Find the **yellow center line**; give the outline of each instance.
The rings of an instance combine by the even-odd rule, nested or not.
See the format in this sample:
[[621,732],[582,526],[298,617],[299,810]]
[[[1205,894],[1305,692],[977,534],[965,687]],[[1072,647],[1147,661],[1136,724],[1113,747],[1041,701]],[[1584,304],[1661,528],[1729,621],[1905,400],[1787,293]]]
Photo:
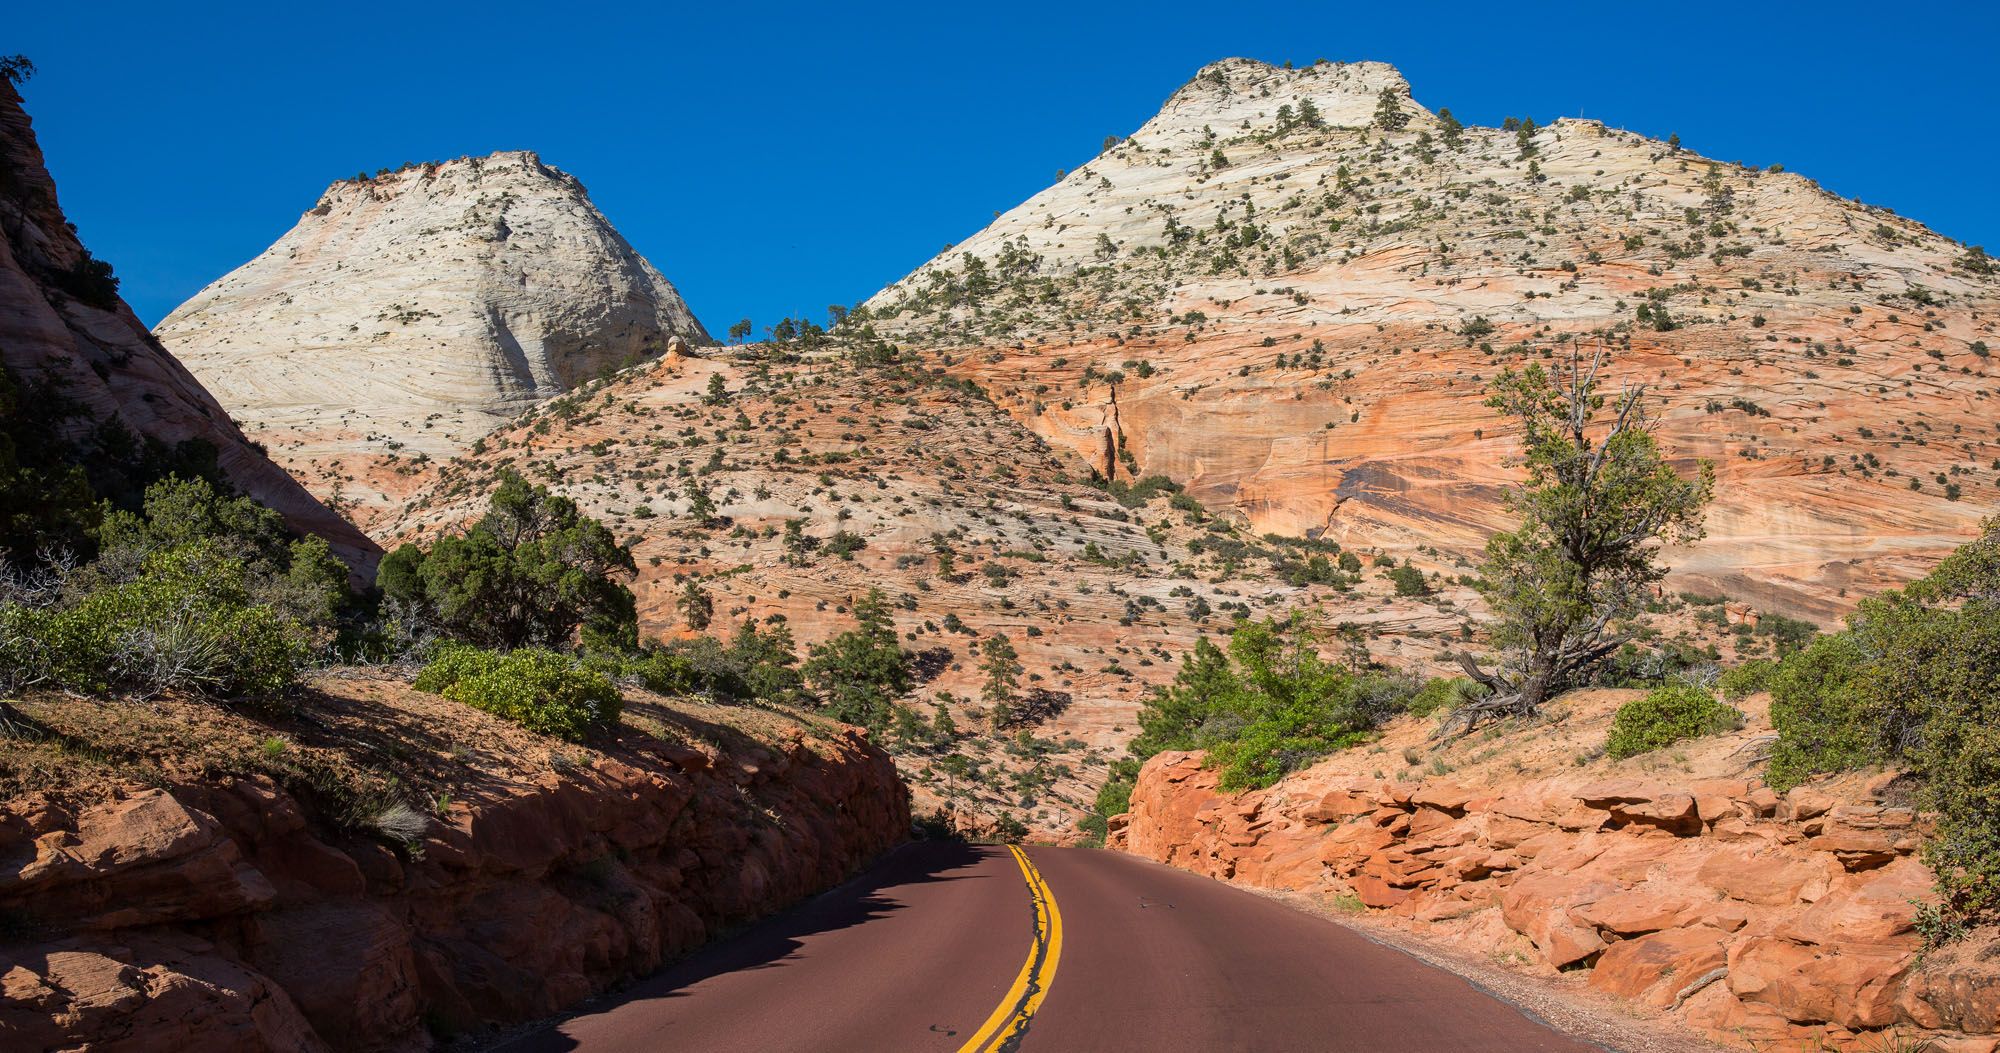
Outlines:
[[1024,851],[1010,844],[1009,849],[1014,856],[1027,884],[1035,912],[1035,930],[1028,956],[1014,982],[996,1009],[957,1053],[985,1053],[1012,1048],[1024,1032],[1044,998],[1056,972],[1062,944],[1062,921],[1053,894]]

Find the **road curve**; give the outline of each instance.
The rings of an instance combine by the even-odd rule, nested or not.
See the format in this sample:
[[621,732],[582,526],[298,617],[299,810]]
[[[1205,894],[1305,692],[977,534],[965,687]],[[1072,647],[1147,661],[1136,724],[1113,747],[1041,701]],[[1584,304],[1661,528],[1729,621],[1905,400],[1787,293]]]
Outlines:
[[704,950],[570,1018],[501,1046],[508,1053],[626,1053],[630,1051],[1084,1051],[1304,1051],[1502,1053],[1602,1051],[1597,1045],[1558,1032],[1463,980],[1329,922],[1224,884],[1121,854],[1083,849],[1009,848],[931,842],[907,845],[855,880]]

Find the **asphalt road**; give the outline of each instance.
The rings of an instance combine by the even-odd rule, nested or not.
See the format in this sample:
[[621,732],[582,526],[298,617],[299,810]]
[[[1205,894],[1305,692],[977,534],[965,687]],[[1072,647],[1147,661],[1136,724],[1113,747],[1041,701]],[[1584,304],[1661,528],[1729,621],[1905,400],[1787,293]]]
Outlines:
[[707,949],[569,1019],[500,1047],[510,1053],[649,1051],[1122,1051],[1306,1051],[1498,1053],[1601,1051],[1601,1047],[1560,1033],[1460,979],[1329,922],[1214,881],[1121,854],[1093,850],[972,846],[932,842],[905,846],[858,879]]

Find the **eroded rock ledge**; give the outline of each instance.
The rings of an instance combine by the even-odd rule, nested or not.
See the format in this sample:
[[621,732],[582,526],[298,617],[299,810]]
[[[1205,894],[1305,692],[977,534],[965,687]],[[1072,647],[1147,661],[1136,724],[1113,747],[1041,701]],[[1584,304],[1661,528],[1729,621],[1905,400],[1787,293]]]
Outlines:
[[87,806],[65,804],[61,795],[27,794],[0,805],[0,1047],[8,1049],[177,1050],[423,1049],[441,1036],[543,1016],[657,967],[727,929],[835,884],[908,833],[907,795],[887,756],[853,729],[768,716],[753,735],[727,729],[682,743],[622,733],[616,746],[533,776],[488,780],[458,801],[441,801],[412,846],[330,831],[301,799],[262,775],[118,787]]
[[1753,777],[1677,778],[1660,774],[1566,774],[1497,784],[1478,777],[1393,779],[1341,771],[1338,758],[1259,792],[1225,793],[1199,753],[1164,753],[1144,765],[1127,814],[1114,818],[1110,846],[1213,877],[1252,886],[1337,896],[1391,925],[1420,930],[1545,973],[1587,969],[1588,987],[1672,1016],[1729,1043],[1827,1041],[1829,1048],[1869,1048],[1886,1033],[1927,1036],[1938,1053],[2000,1049],[2000,969],[1990,936],[1924,957],[1912,915],[1931,895],[1931,873],[1915,856],[1926,819],[1897,801],[1893,779],[1775,794]]

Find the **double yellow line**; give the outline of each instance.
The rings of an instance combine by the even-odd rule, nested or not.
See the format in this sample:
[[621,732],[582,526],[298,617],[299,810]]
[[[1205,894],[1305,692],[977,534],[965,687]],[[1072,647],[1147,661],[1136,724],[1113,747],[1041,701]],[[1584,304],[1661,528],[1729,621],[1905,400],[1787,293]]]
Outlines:
[[1062,945],[1062,919],[1053,894],[1024,851],[1017,846],[1008,845],[1026,880],[1035,911],[1034,935],[1027,958],[1012,986],[991,1015],[957,1053],[990,1053],[1014,1048],[1044,998],[1057,969]]

